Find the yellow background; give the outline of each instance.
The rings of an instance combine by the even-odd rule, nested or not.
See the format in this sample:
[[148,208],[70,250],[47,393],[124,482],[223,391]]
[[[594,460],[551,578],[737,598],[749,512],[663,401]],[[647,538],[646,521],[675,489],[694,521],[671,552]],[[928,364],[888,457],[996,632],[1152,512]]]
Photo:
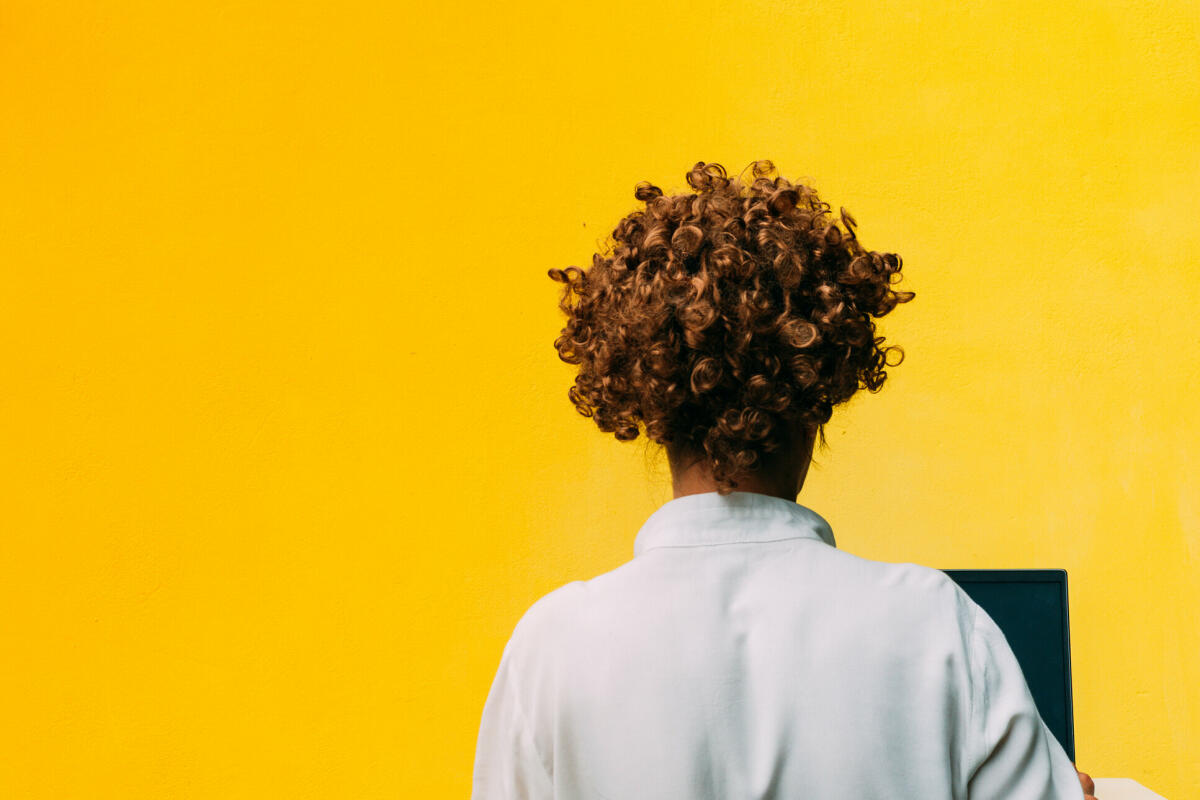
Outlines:
[[0,9],[0,486],[0,796],[18,798],[448,798],[468,795],[479,715],[503,645],[519,615],[544,592],[627,561],[638,525],[671,494],[663,460],[640,444],[621,444],[575,413],[565,396],[573,374],[550,346],[562,323],[548,267],[584,266],[645,179],[677,192],[696,160],[720,161],[734,174],[759,157],[854,213],[867,248],[900,253],[915,298],[879,324],[908,354],[879,395],[862,394],[836,412],[800,500],[829,519],[842,549],[870,558],[951,567],[1060,567],[1069,570],[1079,766],[1097,776],[1130,776],[1172,799],[1188,796],[1200,771],[1200,435],[1197,430],[1200,269],[1200,6],[1185,2],[853,3],[715,2],[498,3],[52,3],[20,0]]

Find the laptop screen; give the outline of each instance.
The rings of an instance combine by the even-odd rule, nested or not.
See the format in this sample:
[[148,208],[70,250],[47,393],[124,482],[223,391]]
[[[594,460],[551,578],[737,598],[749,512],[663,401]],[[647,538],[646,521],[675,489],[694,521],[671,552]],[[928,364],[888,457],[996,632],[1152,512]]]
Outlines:
[[1071,760],[1075,759],[1074,748],[1066,574],[1065,570],[1044,569],[1026,570],[960,570],[946,569],[946,573],[981,607],[990,615],[1004,634],[1019,663],[1038,710],[1048,728],[1056,737]]

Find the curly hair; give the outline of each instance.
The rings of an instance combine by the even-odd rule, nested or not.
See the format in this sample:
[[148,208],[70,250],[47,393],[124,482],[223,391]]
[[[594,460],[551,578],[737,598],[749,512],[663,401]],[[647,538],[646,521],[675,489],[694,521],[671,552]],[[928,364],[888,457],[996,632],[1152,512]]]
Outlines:
[[[738,488],[738,478],[762,468],[772,454],[789,446],[798,427],[817,428],[825,448],[824,426],[835,408],[861,388],[879,392],[887,376],[884,367],[902,363],[902,348],[884,346],[873,321],[916,295],[890,288],[899,279],[902,260],[897,254],[867,251],[857,241],[854,218],[841,207],[842,231],[813,188],[775,176],[771,160],[753,161],[751,184],[729,178],[721,164],[697,162],[685,177],[693,192],[668,196],[646,180],[636,184],[634,197],[646,205],[619,220],[602,252],[593,255],[591,270],[550,268],[549,277],[565,285],[559,305],[568,319],[554,345],[562,361],[580,366],[568,396],[579,412],[622,441],[637,439],[641,425],[649,439],[706,460],[722,496]],[[895,349],[900,358],[889,364],[886,356]]]

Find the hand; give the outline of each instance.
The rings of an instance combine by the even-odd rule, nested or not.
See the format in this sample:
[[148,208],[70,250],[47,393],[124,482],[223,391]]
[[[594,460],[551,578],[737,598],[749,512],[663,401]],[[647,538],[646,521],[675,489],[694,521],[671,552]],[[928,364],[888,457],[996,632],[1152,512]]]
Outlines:
[[1087,774],[1077,769],[1078,776],[1085,795],[1085,800],[1098,800],[1094,795],[1095,787],[1092,778]]

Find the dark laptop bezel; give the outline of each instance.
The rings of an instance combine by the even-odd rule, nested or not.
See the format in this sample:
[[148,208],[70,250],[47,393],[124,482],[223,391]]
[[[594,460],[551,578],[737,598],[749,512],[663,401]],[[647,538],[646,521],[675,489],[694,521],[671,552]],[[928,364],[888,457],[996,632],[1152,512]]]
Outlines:
[[1065,668],[1064,673],[1064,695],[1066,699],[1066,723],[1067,745],[1064,749],[1071,760],[1075,761],[1075,751],[1070,641],[1069,609],[1067,583],[1067,572],[1063,569],[943,569],[945,573],[961,586],[964,581],[968,583],[1017,583],[1024,582],[1053,583],[1058,584],[1063,612],[1063,648]]

